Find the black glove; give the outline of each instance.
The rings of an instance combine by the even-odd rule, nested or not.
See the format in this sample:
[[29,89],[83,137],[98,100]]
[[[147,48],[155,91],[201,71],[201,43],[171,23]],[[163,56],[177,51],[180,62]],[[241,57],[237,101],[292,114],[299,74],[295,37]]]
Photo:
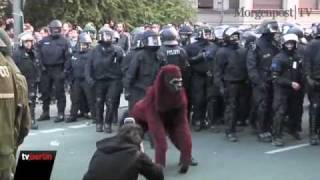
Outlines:
[[128,90],[124,90],[124,96],[125,100],[127,100],[128,101],[130,97],[130,92],[129,94]]

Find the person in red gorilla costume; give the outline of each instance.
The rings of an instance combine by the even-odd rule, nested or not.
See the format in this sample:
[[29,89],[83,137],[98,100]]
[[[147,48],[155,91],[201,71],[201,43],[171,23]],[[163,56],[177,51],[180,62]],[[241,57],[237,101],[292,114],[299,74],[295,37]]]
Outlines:
[[179,67],[174,65],[166,65],[161,68],[153,85],[149,88],[145,97],[141,101],[137,102],[130,113],[130,117],[135,118],[136,122],[144,128],[144,131],[148,131],[153,139],[155,146],[155,162],[165,167],[166,163],[166,154],[167,148],[166,135],[168,135],[172,142],[180,152],[180,173],[185,173],[188,171],[189,165],[197,165],[197,163],[193,160],[191,155],[192,147],[192,139],[187,117],[187,100],[185,91],[182,85],[182,76]]

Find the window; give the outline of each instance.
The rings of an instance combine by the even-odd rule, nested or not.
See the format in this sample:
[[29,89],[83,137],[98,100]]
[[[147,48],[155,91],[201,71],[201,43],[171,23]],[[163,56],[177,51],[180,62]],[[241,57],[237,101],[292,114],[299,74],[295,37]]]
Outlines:
[[239,0],[229,0],[229,9],[238,9],[239,7],[239,2],[240,4]]
[[211,9],[213,8],[213,0],[198,0],[198,8],[202,8]]
[[319,0],[300,0],[299,7],[304,8],[320,9],[319,8],[320,4]]
[[281,9],[282,7],[282,0],[253,0],[253,8],[256,9]]

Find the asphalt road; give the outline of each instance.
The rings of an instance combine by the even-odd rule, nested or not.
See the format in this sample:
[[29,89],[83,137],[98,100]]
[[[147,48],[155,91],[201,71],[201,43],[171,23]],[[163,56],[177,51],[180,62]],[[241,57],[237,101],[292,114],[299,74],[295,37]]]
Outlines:
[[[193,156],[200,164],[196,167],[192,167],[186,176],[178,174],[178,167],[179,153],[170,143],[167,155],[167,166],[165,170],[165,179],[168,180],[320,180],[320,146],[312,147],[308,145],[307,117],[305,115],[304,119],[302,136],[304,140],[298,141],[294,140],[291,136],[285,136],[286,146],[282,148],[277,148],[269,144],[259,143],[249,127],[238,133],[240,141],[236,143],[227,142],[223,133],[215,134],[208,131],[197,132],[193,132]],[[105,133],[95,133],[95,127],[89,120],[83,119],[79,119],[79,121],[74,123],[53,123],[53,120],[39,123],[40,130],[32,130],[19,150],[57,150],[57,154],[51,178],[53,180],[80,180],[86,171],[91,157],[95,150],[95,142],[108,136]],[[154,152],[150,147],[147,141],[145,144],[145,148],[148,154],[153,158]],[[56,116],[56,106],[51,105],[51,115]],[[40,116],[41,110],[40,105],[37,106],[36,116]],[[126,102],[122,99],[121,106],[126,106]],[[65,111],[68,112],[69,108]]]

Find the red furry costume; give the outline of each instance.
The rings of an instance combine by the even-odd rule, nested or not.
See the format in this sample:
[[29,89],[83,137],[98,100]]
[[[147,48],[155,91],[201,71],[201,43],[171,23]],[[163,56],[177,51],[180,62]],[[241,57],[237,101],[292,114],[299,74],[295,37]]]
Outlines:
[[130,116],[135,118],[136,122],[140,124],[144,129],[149,131],[154,141],[155,147],[155,161],[165,167],[166,161],[166,154],[167,148],[166,135],[168,135],[172,142],[180,152],[180,162],[184,165],[189,165],[191,161],[192,142],[191,135],[187,118],[187,100],[184,88],[180,91],[174,92],[170,91],[165,77],[181,78],[181,73],[179,68],[174,65],[167,65],[162,67],[153,85],[149,88],[145,97],[136,104],[130,113]]

